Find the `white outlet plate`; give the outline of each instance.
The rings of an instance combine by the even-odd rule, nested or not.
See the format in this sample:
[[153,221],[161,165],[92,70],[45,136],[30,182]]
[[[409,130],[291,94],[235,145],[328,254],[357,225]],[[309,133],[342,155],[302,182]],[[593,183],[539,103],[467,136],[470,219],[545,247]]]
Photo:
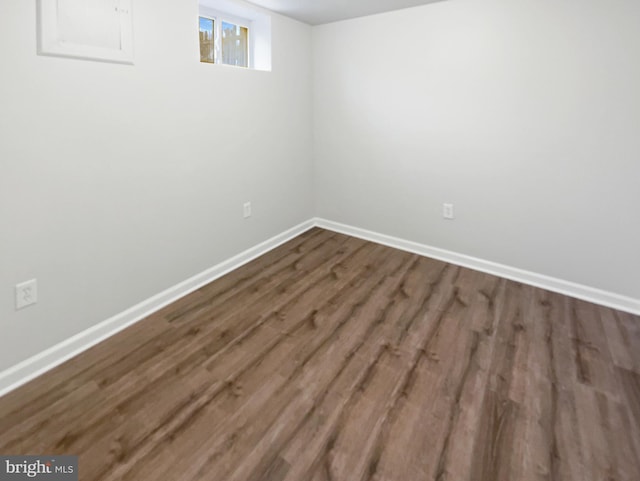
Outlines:
[[19,284],[15,285],[15,296],[16,310],[24,308],[37,302],[37,279],[33,279]]
[[243,206],[243,214],[244,218],[249,218],[251,215],[251,202],[245,202]]
[[443,218],[448,219],[454,219],[454,208],[453,204],[449,203],[444,203],[443,206]]

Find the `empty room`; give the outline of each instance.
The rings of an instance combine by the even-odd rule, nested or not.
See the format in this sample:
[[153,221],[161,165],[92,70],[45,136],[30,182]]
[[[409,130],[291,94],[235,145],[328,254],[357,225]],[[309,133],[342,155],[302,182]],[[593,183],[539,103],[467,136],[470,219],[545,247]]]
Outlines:
[[626,0],[0,0],[0,480],[38,479],[107,481],[639,481],[640,472],[640,1]]

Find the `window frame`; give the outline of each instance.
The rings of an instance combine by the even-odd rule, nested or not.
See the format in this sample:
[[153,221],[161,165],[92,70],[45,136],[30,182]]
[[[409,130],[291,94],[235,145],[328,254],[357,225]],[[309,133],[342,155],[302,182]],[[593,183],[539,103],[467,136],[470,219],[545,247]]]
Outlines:
[[[204,10],[200,9],[198,16],[198,43],[200,46],[200,22],[200,18],[208,19],[213,21],[214,29],[214,63],[203,61],[199,55],[199,63],[214,65],[223,65],[237,68],[250,69],[254,69],[252,46],[251,40],[252,24],[250,20],[226,14],[209,9]],[[222,58],[222,23],[231,24],[242,28],[246,28],[247,32],[247,43],[246,47],[247,53],[247,66],[223,63]]]
[[202,56],[200,53],[199,59],[200,63],[212,64],[216,64],[216,53],[217,49],[216,44],[216,39],[217,37],[216,32],[218,21],[216,18],[200,14],[199,13],[198,20],[198,42],[201,49],[200,38],[200,19],[210,20],[213,24],[212,35],[213,33],[213,62],[206,61],[202,60]]

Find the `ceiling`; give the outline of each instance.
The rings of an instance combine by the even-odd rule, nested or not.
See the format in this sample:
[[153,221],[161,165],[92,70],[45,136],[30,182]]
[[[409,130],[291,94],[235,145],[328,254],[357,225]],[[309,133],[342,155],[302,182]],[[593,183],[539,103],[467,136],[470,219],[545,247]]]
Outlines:
[[270,10],[312,25],[316,25],[385,12],[432,3],[441,0],[250,0],[250,2]]

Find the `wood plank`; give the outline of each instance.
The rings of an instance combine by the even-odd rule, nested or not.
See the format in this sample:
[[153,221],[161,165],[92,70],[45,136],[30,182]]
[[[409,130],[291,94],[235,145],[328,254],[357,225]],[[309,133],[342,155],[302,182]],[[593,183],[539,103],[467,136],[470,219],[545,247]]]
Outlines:
[[577,368],[578,382],[607,394],[614,396],[617,391],[616,379],[613,364],[601,318],[599,309],[594,309],[592,305],[580,300],[573,300],[571,304],[571,313],[572,339],[574,346],[575,363]]
[[635,319],[631,315],[600,307],[598,310],[601,316],[603,327],[614,364],[618,367],[633,371],[640,374],[640,350],[636,349],[640,341],[640,327]]
[[623,390],[623,398],[620,407],[620,414],[623,426],[620,430],[629,438],[629,445],[634,448],[637,465],[640,464],[640,374],[634,371],[630,371],[622,368],[617,368],[618,378]]

